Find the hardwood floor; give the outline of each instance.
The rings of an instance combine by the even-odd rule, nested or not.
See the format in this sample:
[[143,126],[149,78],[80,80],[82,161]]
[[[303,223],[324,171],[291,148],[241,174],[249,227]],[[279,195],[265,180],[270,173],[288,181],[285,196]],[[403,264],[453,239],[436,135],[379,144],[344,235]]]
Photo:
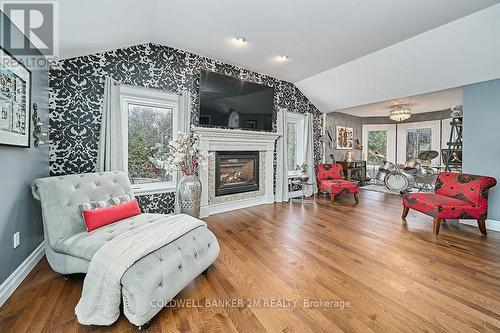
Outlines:
[[[332,332],[336,331],[387,332],[431,331],[435,332],[500,331],[500,233],[490,232],[486,239],[477,228],[443,222],[439,236],[433,235],[431,218],[410,210],[406,224],[401,223],[401,199],[397,196],[373,192],[361,192],[359,205],[354,206],[352,196],[339,196],[333,206],[324,198],[317,205],[281,204],[255,207],[212,216],[206,220],[221,244],[220,256],[205,276],[200,276],[176,297],[177,301],[192,300],[202,306],[165,308],[151,322],[149,332]],[[0,332],[132,332],[136,330],[123,315],[112,327],[85,327],[76,322],[74,308],[80,296],[83,276],[76,276],[67,281],[52,271],[44,258],[0,310]],[[204,304],[232,299],[234,303],[210,307]],[[306,300],[322,300],[326,302],[311,308]],[[344,308],[327,306],[340,305],[335,300],[348,302]]]

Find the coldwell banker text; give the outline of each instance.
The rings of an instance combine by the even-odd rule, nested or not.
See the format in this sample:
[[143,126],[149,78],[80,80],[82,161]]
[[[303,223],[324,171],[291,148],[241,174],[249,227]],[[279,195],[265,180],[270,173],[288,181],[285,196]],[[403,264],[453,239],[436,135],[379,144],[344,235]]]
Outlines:
[[169,301],[163,300],[152,300],[151,304],[153,307],[184,308],[199,308],[203,307],[222,308],[242,308],[246,307],[251,308],[296,308],[300,307],[307,308],[332,308],[343,309],[351,307],[351,302],[344,300],[305,299],[301,300],[293,299],[267,298],[263,299],[245,299],[236,298],[232,299],[174,299]]

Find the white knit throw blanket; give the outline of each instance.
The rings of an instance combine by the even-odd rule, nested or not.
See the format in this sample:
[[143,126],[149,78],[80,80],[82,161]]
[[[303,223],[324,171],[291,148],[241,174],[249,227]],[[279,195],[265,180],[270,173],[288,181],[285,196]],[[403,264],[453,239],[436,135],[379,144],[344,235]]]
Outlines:
[[121,292],[121,280],[124,273],[138,260],[173,241],[194,229],[201,226],[206,226],[205,222],[187,215],[181,214],[180,215],[168,216],[160,220],[142,226],[125,233],[111,240],[101,247],[94,255],[89,265],[88,271],[84,281],[82,295],[75,309],[75,313],[79,323],[86,325],[110,325],[116,321],[120,314]]

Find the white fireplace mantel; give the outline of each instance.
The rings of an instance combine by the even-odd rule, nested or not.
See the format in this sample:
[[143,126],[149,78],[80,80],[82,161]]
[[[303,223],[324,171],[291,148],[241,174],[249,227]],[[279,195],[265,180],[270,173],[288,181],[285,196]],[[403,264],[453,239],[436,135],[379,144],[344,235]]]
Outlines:
[[211,152],[220,151],[260,151],[261,158],[265,158],[265,187],[263,196],[240,200],[233,200],[212,205],[209,205],[208,169],[204,168],[200,169],[200,180],[202,184],[201,211],[199,216],[204,217],[214,214],[261,204],[269,204],[274,203],[273,180],[274,182],[274,152],[275,140],[281,136],[279,133],[217,128],[195,127],[191,130],[200,135],[200,145],[201,149]]
[[240,150],[247,151],[251,150],[260,151],[274,151],[274,144],[276,139],[282,135],[272,132],[265,132],[231,129],[230,129],[196,127],[192,129],[192,130],[200,135],[201,137],[202,148],[211,151],[229,151]]

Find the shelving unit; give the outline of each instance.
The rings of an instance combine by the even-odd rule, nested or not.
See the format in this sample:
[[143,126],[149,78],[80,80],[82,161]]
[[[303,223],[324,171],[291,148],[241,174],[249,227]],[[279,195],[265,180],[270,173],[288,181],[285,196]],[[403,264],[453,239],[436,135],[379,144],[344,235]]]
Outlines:
[[[452,171],[452,170],[461,172],[462,168],[462,140],[463,118],[461,117],[459,118],[452,118],[451,124],[451,129],[449,141],[447,143],[447,153],[445,159],[445,171]],[[455,135],[456,135],[456,139],[454,140]]]

